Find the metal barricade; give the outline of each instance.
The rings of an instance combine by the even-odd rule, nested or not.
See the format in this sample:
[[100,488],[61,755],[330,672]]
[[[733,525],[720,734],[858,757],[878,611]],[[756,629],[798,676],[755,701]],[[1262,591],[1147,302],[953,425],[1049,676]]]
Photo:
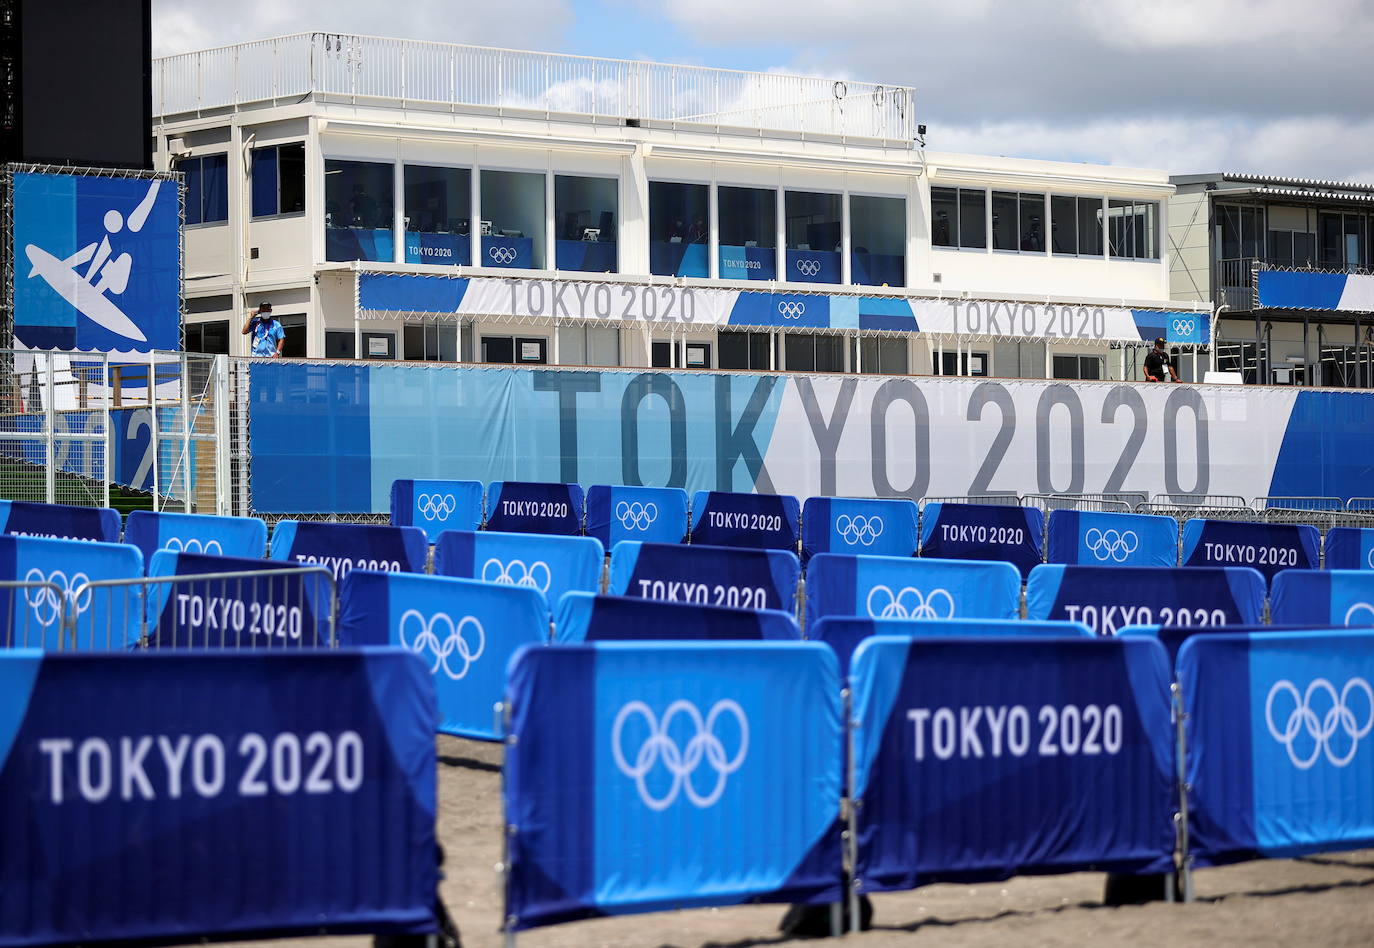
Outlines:
[[1243,521],[1260,521],[1263,517],[1249,505],[1239,506],[1230,505],[1218,506],[1194,505],[1178,505],[1159,502],[1158,495],[1154,501],[1137,505],[1135,509],[1136,513],[1153,514],[1173,517],[1182,524],[1190,519],[1201,519]]
[[1337,497],[1263,496],[1256,499],[1254,504],[1265,522],[1301,524],[1315,526],[1323,533],[1338,522],[1336,518],[1344,513],[1344,503]]
[[1240,508],[1253,512],[1250,501],[1240,495],[1210,494],[1175,494],[1164,493],[1154,495],[1149,501],[1154,504],[1184,508],[1192,506],[1211,508]]
[[0,648],[44,648],[55,638],[56,650],[61,651],[72,646],[65,633],[72,592],[49,580],[33,581],[0,581],[0,602],[9,605],[0,621]]
[[992,505],[1021,506],[1021,497],[1014,493],[1001,493],[993,493],[974,495],[942,496],[933,496],[921,498],[918,505],[922,511],[930,503],[950,503]]
[[1129,513],[1133,511],[1135,506],[1148,500],[1147,494],[1125,493],[1045,494],[1028,494],[1021,498],[1023,506],[1037,506],[1047,514],[1055,510],[1070,510],[1090,512],[1118,512]]

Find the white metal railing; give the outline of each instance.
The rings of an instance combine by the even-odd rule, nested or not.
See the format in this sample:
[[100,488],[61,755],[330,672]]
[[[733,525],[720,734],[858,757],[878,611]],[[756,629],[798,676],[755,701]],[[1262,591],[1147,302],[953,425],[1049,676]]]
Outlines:
[[313,93],[362,100],[380,99],[412,104],[436,104],[722,126],[839,136],[911,141],[916,131],[913,88],[769,73],[749,72],[341,34],[306,33],[159,58],[153,61],[153,109],[159,117]]

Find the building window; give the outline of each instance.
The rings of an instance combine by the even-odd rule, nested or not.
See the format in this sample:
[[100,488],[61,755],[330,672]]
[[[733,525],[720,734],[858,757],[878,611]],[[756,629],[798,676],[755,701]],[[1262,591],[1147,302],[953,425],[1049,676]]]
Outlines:
[[481,340],[481,361],[485,363],[506,364],[547,364],[547,350],[548,340],[544,337],[519,337],[504,335],[498,336],[482,335]]
[[992,234],[994,250],[1023,252],[1044,253],[1045,196],[1041,194],[993,191],[992,196]]
[[283,357],[296,358],[305,358],[307,354],[307,333],[306,316],[302,314],[288,314],[277,317],[284,331],[282,350]]
[[785,191],[784,196],[785,270],[784,279],[793,282],[838,284],[842,280],[841,261],[842,197],[838,194],[797,191]]
[[770,356],[771,335],[766,332],[758,332],[722,330],[717,335],[718,357],[718,367],[722,369],[745,370],[769,370],[772,366]]
[[711,368],[711,343],[687,341],[684,347],[685,367],[707,369]]
[[470,261],[471,173],[468,169],[406,165],[403,171],[404,193],[404,262],[449,265],[468,265]]
[[777,229],[776,206],[777,194],[775,190],[742,187],[722,186],[718,189],[719,250],[718,275],[721,279],[776,280],[776,241]]
[[1053,195],[1050,200],[1050,250],[1057,255],[1098,256],[1103,255],[1103,234],[1104,220],[1103,199],[1099,197],[1080,197]]
[[1057,354],[1052,356],[1052,377],[1056,379],[1096,380],[1104,378],[1104,359],[1100,356],[1078,355],[1061,355]]
[[1159,253],[1157,236],[1159,205],[1155,202],[1137,202],[1121,199],[1109,199],[1107,218],[1110,255],[1118,259],[1159,259]]
[[300,142],[253,149],[251,176],[251,213],[254,218],[304,212],[305,174],[304,144]]
[[617,272],[617,267],[618,179],[555,175],[554,202],[556,227],[555,268],[562,271]]
[[229,322],[224,319],[184,324],[184,347],[186,351],[198,353],[229,354]]
[[1234,245],[1237,213],[1246,210],[1252,211],[1259,224],[1267,223],[1266,242],[1264,246],[1269,262],[1282,266],[1312,267],[1316,261],[1316,214],[1308,208],[1272,206],[1262,212],[1257,209],[1241,209],[1225,205],[1218,205],[1216,210],[1218,230],[1225,250],[1227,242]]
[[215,154],[180,160],[176,166],[185,176],[185,224],[190,225],[227,221],[227,154]]
[[458,362],[457,329],[454,324],[426,323],[406,324],[403,328],[403,345],[404,359],[414,361],[435,361]]
[[620,337],[618,328],[578,325],[558,326],[559,365],[616,366],[620,365]]
[[650,181],[649,189],[650,269],[651,274],[696,277],[709,277],[709,186],[701,184]]
[[651,345],[651,367],[658,368],[673,368],[673,357],[674,343],[666,340],[652,340]]
[[858,285],[901,287],[905,285],[906,211],[904,198],[850,195],[850,209],[851,283]]
[[838,335],[820,334],[786,333],[784,337],[785,368],[789,371],[830,372],[844,372],[844,337]]
[[1366,254],[1367,234],[1365,219],[1361,215],[1320,212],[1318,216],[1319,266],[1326,268],[1343,269],[1367,266]]
[[389,164],[336,160],[326,160],[325,165],[325,229],[326,261],[368,260],[394,261],[394,166]]
[[967,249],[987,249],[986,221],[986,208],[987,192],[982,189],[971,189],[931,187],[932,218],[932,244],[938,247],[955,247]]
[[546,206],[545,175],[541,173],[483,170],[481,174],[481,255],[476,265],[487,267],[541,269],[545,267]]
[[907,338],[885,336],[878,337],[869,336],[858,339],[859,353],[858,370],[865,374],[904,375],[909,373],[909,360]]
[[948,376],[985,377],[989,374],[990,362],[988,353],[963,351],[954,352],[945,351],[940,354],[940,375]]

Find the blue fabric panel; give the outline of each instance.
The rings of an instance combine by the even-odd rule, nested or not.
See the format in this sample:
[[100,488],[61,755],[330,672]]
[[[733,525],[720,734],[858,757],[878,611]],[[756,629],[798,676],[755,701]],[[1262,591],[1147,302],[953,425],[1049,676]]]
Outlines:
[[468,285],[468,280],[439,276],[400,274],[360,273],[358,277],[359,310],[452,314],[457,312]]
[[264,558],[267,545],[267,530],[263,520],[252,517],[237,517],[146,511],[133,511],[128,515],[123,542],[139,547],[146,564],[150,564],[154,554],[161,550],[243,558]]
[[486,267],[531,269],[535,266],[533,237],[506,237],[493,235],[481,235],[481,256],[476,265]]
[[572,271],[608,273],[617,271],[617,245],[612,234],[602,234],[609,239],[595,241],[577,240],[555,240],[555,269],[562,271]]
[[491,484],[488,491],[488,530],[542,534],[581,535],[584,509],[584,495],[581,487],[575,484],[498,481]]
[[836,652],[842,676],[848,677],[853,652],[863,640],[875,636],[943,637],[960,636],[995,637],[1028,635],[1046,636],[1092,637],[1094,633],[1078,622],[971,619],[927,620],[885,619],[839,616],[830,616],[808,625],[807,639],[826,643]]
[[1268,581],[1280,571],[1287,569],[1317,569],[1319,565],[1320,535],[1316,528],[1308,525],[1259,523],[1213,520],[1190,519],[1183,526],[1181,566],[1247,566],[1258,570]]
[[1327,531],[1325,538],[1325,569],[1355,570],[1374,569],[1374,529],[1364,528],[1336,527]]
[[913,501],[902,499],[862,499],[813,497],[806,500],[802,514],[802,541],[804,558],[824,552],[897,556],[912,556],[916,553],[918,509]]
[[1290,570],[1281,571],[1271,582],[1270,604],[1271,622],[1277,625],[1321,625],[1331,627],[1354,626],[1374,626],[1374,570]]
[[691,542],[710,545],[797,550],[800,508],[797,499],[789,495],[712,491],[696,491],[692,500]]
[[594,485],[588,489],[586,497],[586,524],[587,534],[598,539],[608,551],[624,539],[658,543],[679,543],[686,539],[688,503],[686,491],[680,488],[665,488]]
[[[471,244],[469,235],[465,234],[406,231],[403,236],[404,246],[404,262],[435,264],[453,266],[470,266]],[[433,306],[442,305],[446,298],[454,295],[437,292],[438,299],[429,305]],[[426,312],[453,312],[426,308]]]
[[1170,867],[1174,842],[1174,736],[1165,652],[1158,642],[1141,639],[1105,642],[1063,638],[937,639],[878,637],[866,640],[855,653],[851,678],[855,714],[854,795],[859,799],[857,879],[862,892],[907,889],[938,880],[1002,879],[1017,873],[1057,873],[1089,868],[1121,872],[1162,872]]
[[435,799],[434,697],[421,663],[395,650],[313,652],[45,656],[0,776],[0,931],[9,945],[88,941],[94,931],[106,940],[197,942],[202,936],[260,938],[338,932],[432,933],[438,878]]
[[1374,398],[1363,392],[1299,391],[1290,413],[1268,491],[1269,496],[1330,496],[1344,499],[1367,495],[1374,478],[1374,441],[1368,434],[1374,427]]
[[120,542],[121,521],[118,511],[108,508],[4,500],[0,502],[0,523],[4,523],[3,532],[11,535],[42,538],[90,540],[114,543]]
[[341,584],[339,634],[343,646],[390,644],[412,651],[426,663],[438,698],[440,733],[489,740],[500,740],[503,732],[492,707],[502,700],[508,661],[521,646],[544,644],[548,638],[548,609],[541,595],[531,590],[453,578],[360,571],[351,572]]
[[1142,514],[1056,510],[1050,513],[1048,525],[1048,562],[1070,565],[1178,566],[1178,522],[1172,517]]
[[855,616],[877,618],[940,619],[961,618],[1014,619],[1019,616],[1021,581],[1016,568],[1009,563],[826,554],[813,556],[806,571],[806,615],[808,623],[827,616]]
[[1258,273],[1256,288],[1260,307],[1267,308],[1330,310],[1339,310],[1347,279],[1345,274],[1263,270]]
[[785,550],[761,550],[701,545],[660,544],[623,541],[612,550],[609,591],[610,595],[748,609],[771,609],[794,613],[801,566],[795,554]]
[[535,589],[546,601],[546,611],[550,610],[565,593],[572,591],[598,591],[606,553],[596,538],[516,533],[449,531],[441,534],[435,550],[435,574]]
[[1164,645],[1169,657],[1170,667],[1175,667],[1179,650],[1188,639],[1196,635],[1210,635],[1243,633],[1266,634],[1295,631],[1309,631],[1315,629],[1324,629],[1328,626],[1324,623],[1317,625],[1284,626],[1239,624],[1215,627],[1173,626],[1144,625],[1121,628],[1115,633],[1119,637],[1143,636],[1156,639]]
[[1033,570],[1026,587],[1027,618],[1079,621],[1100,635],[1112,635],[1129,625],[1171,625],[1212,626],[1261,623],[1266,589],[1263,576],[1249,567],[1203,567],[1187,568],[1074,566],[1046,564]]
[[[522,650],[512,662],[509,689],[513,728],[505,766],[504,797],[511,825],[507,909],[517,930],[593,915],[763,901],[816,902],[838,899],[842,891],[840,841],[836,828],[843,760],[840,685],[832,653],[816,643],[607,643]],[[788,787],[787,806],[778,805],[778,787]]]
[[554,637],[556,642],[567,644],[595,641],[760,640],[796,641],[802,637],[796,621],[790,614],[774,610],[755,610],[665,602],[631,597],[609,596],[572,592],[562,597],[555,616]]
[[443,530],[477,530],[482,524],[484,487],[479,481],[461,480],[398,480],[392,482],[390,515],[391,525],[420,527],[424,531],[429,543],[435,543]]
[[352,569],[367,569],[388,572],[425,572],[428,544],[425,533],[417,527],[283,520],[274,525],[270,547],[270,558],[295,564],[319,564],[331,569],[338,581]]
[[1000,560],[1016,565],[1024,579],[1034,567],[1043,562],[1044,515],[1040,509],[1028,507],[947,503],[930,503],[923,509],[921,531],[921,555],[947,559]]
[[79,540],[0,536],[0,578],[26,582],[50,582],[62,591],[61,597],[52,589],[38,586],[15,591],[8,601],[16,645],[56,650],[60,645],[62,604],[77,614],[75,642],[67,641],[65,648],[117,650],[136,644],[139,634],[140,589],[136,586],[82,588],[91,581],[143,578],[143,557],[137,548],[125,544]]

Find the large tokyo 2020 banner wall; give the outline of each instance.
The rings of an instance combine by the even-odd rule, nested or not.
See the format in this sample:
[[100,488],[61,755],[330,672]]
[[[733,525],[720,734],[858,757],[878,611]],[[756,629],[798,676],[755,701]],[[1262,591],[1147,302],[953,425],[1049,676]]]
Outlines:
[[931,378],[723,374],[711,373],[272,363],[251,365],[250,417],[253,508],[261,512],[386,512],[393,479],[451,477],[479,480],[556,481],[788,493],[794,495],[921,497],[1005,491],[1018,493],[1123,491],[1192,494],[1360,496],[1374,480],[1374,394],[1239,387]]

